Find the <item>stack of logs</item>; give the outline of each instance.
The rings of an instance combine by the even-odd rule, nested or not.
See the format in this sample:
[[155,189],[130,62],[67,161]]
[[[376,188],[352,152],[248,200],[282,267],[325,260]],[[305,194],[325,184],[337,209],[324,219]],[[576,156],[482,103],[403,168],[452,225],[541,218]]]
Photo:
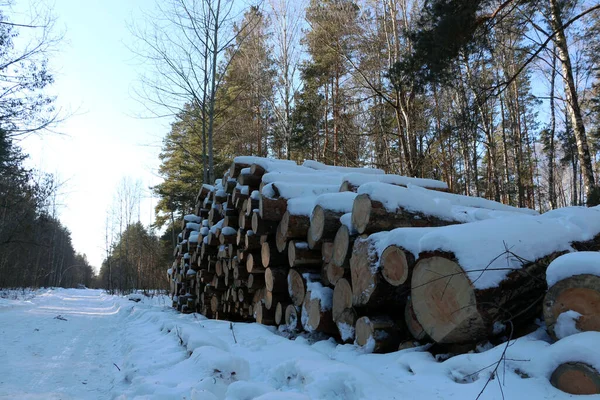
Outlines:
[[[547,264],[562,252],[556,252],[522,263],[524,268],[510,272],[496,287],[480,288],[464,271],[452,251],[410,252],[409,242],[442,226],[464,224],[474,208],[506,211],[514,218],[535,212],[518,209],[508,210],[508,206],[482,199],[476,204],[461,196],[450,194],[442,182],[385,175],[379,170],[328,167],[314,162],[300,166],[289,162],[251,157],[237,157],[226,174],[213,185],[203,185],[197,196],[195,215],[185,216],[172,268],[168,270],[175,305],[183,312],[199,312],[210,318],[234,321],[255,321],[262,324],[282,326],[289,331],[321,332],[346,343],[356,343],[376,352],[387,352],[430,341],[444,349],[469,349],[478,342],[508,335],[507,326],[500,323],[510,315],[511,336],[525,333],[530,323],[541,314],[543,296],[547,288],[544,279]],[[389,188],[389,197],[411,185],[417,185],[419,195],[434,197],[438,195],[453,208],[456,218],[428,213],[426,208],[393,207],[376,196],[358,192],[364,182],[373,182]],[[384,233],[402,227],[407,238],[376,251]],[[597,251],[596,239],[580,244],[565,236],[565,242]]]

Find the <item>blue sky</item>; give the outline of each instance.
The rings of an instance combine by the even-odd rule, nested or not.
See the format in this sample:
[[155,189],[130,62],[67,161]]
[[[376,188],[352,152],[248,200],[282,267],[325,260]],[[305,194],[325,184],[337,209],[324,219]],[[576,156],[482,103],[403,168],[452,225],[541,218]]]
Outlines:
[[[48,172],[57,174],[60,180],[67,181],[61,192],[59,214],[62,221],[71,231],[76,250],[86,254],[93,265],[99,268],[104,252],[104,229],[107,210],[111,207],[117,186],[126,177],[135,180],[139,179],[145,188],[160,181],[156,175],[161,139],[168,130],[168,120],[145,119],[139,117],[143,112],[143,107],[134,99],[132,92],[138,76],[144,67],[128,48],[133,42],[127,25],[144,17],[142,13],[153,7],[154,2],[150,0],[56,0],[51,2],[44,2],[52,7],[57,18],[57,28],[65,30],[65,38],[58,53],[53,55],[50,61],[56,80],[50,91],[58,96],[57,106],[74,114],[54,129],[64,135],[48,134],[28,137],[21,145],[30,155],[30,165]],[[145,224],[152,222],[154,200],[147,189],[140,208],[141,220]],[[28,7],[28,0],[16,0],[15,8]]]

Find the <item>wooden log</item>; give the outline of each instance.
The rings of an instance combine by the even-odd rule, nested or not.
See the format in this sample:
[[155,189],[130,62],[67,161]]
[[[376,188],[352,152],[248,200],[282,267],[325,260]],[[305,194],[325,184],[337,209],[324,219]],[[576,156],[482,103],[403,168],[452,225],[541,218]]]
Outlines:
[[310,225],[310,216],[301,214],[292,214],[288,209],[283,215],[278,228],[278,232],[284,236],[286,240],[297,239],[302,239],[304,240],[307,236]]
[[235,243],[237,239],[237,232],[234,228],[228,227],[222,229],[219,237],[219,241],[221,245],[226,245],[235,244]]
[[338,330],[339,336],[344,343],[353,343],[355,339],[355,327],[358,317],[353,308],[347,308],[341,312],[337,319],[335,323]]
[[580,362],[568,362],[560,365],[555,369],[551,376],[550,381],[552,385],[563,392],[575,395],[585,395],[600,394],[600,372],[587,364]]
[[338,230],[335,236],[333,243],[333,251],[331,261],[332,264],[341,267],[349,267],[349,261],[352,254],[352,250],[356,236],[346,225],[342,225]]
[[255,274],[259,273],[264,274],[265,270],[265,268],[262,264],[261,258],[259,253],[250,253],[247,255],[246,262],[246,269],[248,273],[252,273]]
[[224,218],[223,227],[230,227],[234,229],[238,229],[239,227],[239,215],[235,215],[231,216],[227,215]]
[[202,203],[209,195],[214,189],[215,188],[209,185],[203,184],[200,189],[196,197],[196,202],[198,203]]
[[259,199],[260,196],[256,197],[256,196],[251,195],[248,200],[244,202],[246,204],[242,208],[247,216],[251,216],[254,210],[259,209],[260,202]]
[[296,269],[290,269],[288,273],[288,292],[292,301],[295,306],[301,306],[304,300],[306,294],[307,288],[307,281],[315,281],[319,279],[319,275],[315,274],[304,274],[300,271]]
[[352,308],[352,289],[350,284],[348,280],[344,278],[338,280],[334,288],[333,294],[332,305],[332,318],[336,323],[345,309]]
[[287,239],[287,235],[282,230],[281,225],[278,225],[277,229],[275,233],[275,243],[277,250],[281,253],[285,253],[286,248],[288,243]]
[[585,274],[568,277],[559,281],[549,288],[544,299],[543,314],[549,334],[556,340],[561,339],[564,334],[561,332],[559,336],[555,330],[555,325],[560,315],[568,311],[572,311],[582,314],[575,320],[575,327],[580,331],[600,331],[600,277],[595,275]]
[[326,263],[330,263],[332,262],[333,252],[333,248],[334,246],[332,241],[325,241],[327,242],[322,242],[321,250],[322,256],[323,261]]
[[234,160],[231,165],[229,171],[229,177],[232,178],[237,178],[240,174],[242,169],[251,167],[251,164],[239,162],[235,162],[235,160]]
[[268,221],[273,221],[277,222],[281,221],[283,215],[287,210],[287,199],[283,198],[272,198],[265,196],[261,195],[258,204],[259,213],[261,218]]
[[243,302],[248,300],[248,293],[247,288],[241,288],[241,287],[237,289],[237,297],[238,301],[243,303]]
[[410,293],[410,282],[406,280],[404,285],[394,286],[390,285],[382,276],[381,271],[375,267],[376,262],[373,258],[377,256],[370,250],[371,243],[368,239],[359,239],[355,242],[350,263],[354,307],[363,307],[369,310],[376,310],[397,316],[403,315],[405,306],[406,299]]
[[371,182],[379,182],[391,185],[405,187],[410,184],[433,190],[444,191],[448,191],[448,185],[444,182],[431,179],[414,178],[398,175],[387,174],[383,175],[375,175],[357,174],[355,173],[346,175],[340,187],[340,192],[348,191],[355,192],[357,191],[360,185]]
[[238,216],[238,226],[240,229],[251,230],[252,224],[252,216],[244,213],[240,213]]
[[278,252],[276,248],[272,244],[268,242],[264,242],[261,247],[261,257],[262,265],[266,267],[273,266],[278,267],[283,266],[287,266],[288,260],[287,255]]
[[260,235],[255,234],[255,232],[251,230],[250,230],[246,232],[245,243],[245,250],[249,251],[254,250],[261,249],[260,239]]
[[345,212],[329,210],[319,205],[316,205],[313,210],[310,220],[310,234],[313,241],[318,242],[324,239],[333,239],[338,230],[341,225],[340,221],[340,217],[345,214]]
[[275,325],[275,307],[268,309],[264,304],[260,303],[255,306],[253,311],[255,316],[256,322],[265,325]]
[[380,353],[396,351],[400,342],[399,330],[395,322],[387,316],[383,316],[367,317],[365,316],[358,319],[355,326],[356,338],[356,343],[370,352]]
[[245,266],[235,266],[233,269],[233,277],[234,279],[247,280],[249,274]]
[[542,301],[546,286],[544,277],[546,266],[556,255],[550,255],[509,273],[497,286],[479,289],[474,285],[456,260],[453,254],[447,253],[434,252],[421,254],[413,272],[411,296],[412,305],[418,320],[427,334],[437,343],[451,344],[470,343],[488,338],[494,334],[501,333],[499,322],[510,319],[518,326],[517,316],[521,321],[532,321],[541,311]]
[[286,267],[268,267],[265,271],[265,285],[267,290],[272,291],[276,293],[288,293],[288,283],[287,281],[289,269]]
[[320,332],[332,335],[337,335],[338,331],[336,325],[333,321],[332,316],[331,304],[333,292],[330,288],[322,288],[324,287],[318,289],[318,295],[313,291],[307,292],[307,296],[310,297],[307,310],[308,314],[308,319],[304,327],[309,332]]
[[288,306],[292,304],[290,302],[288,298],[288,300],[279,301],[276,306],[275,313],[275,324],[278,325],[285,324],[285,313]]
[[[255,292],[260,289],[264,287],[265,282],[264,281],[264,274],[249,274],[247,282],[247,286],[248,292]],[[262,295],[261,298],[263,297]]]
[[219,310],[220,303],[221,303],[217,295],[214,296],[213,295],[210,301],[210,307],[212,312],[215,313]]
[[260,176],[253,175],[252,173],[248,173],[246,174],[242,172],[238,177],[238,183],[243,186],[247,186],[250,188],[255,190],[259,188],[261,181],[261,180]]
[[316,199],[314,207],[311,214],[310,223],[311,228],[309,233],[313,242],[317,243],[325,239],[332,240],[342,223],[340,219],[343,215],[352,211],[353,207],[353,203],[357,195],[355,193],[341,192],[321,195]]
[[322,256],[319,250],[311,250],[306,242],[290,241],[288,245],[288,260],[290,267],[314,267],[317,271],[322,264]]
[[350,268],[338,267],[332,263],[324,264],[324,268],[326,271],[328,284],[335,286],[338,281],[343,278],[346,279],[351,279],[351,272]]
[[266,220],[260,217],[259,213],[254,212],[252,216],[252,229],[256,234],[261,235],[267,235],[274,234],[277,229],[278,222]]
[[297,331],[302,330],[302,325],[300,315],[300,311],[298,307],[293,304],[291,304],[286,307],[285,312],[285,323],[287,327],[290,331]]
[[371,199],[368,194],[360,194],[355,198],[352,214],[352,222],[359,234],[369,234],[382,231],[387,231],[401,227],[429,227],[444,226],[459,223],[459,221],[453,220],[445,220],[418,212],[400,208],[391,211],[387,209],[382,202]]
[[289,302],[289,296],[285,293],[275,293],[271,291],[267,290],[265,292],[264,303],[267,309],[272,310],[270,309],[275,309],[275,308],[278,303],[285,302],[285,301]]

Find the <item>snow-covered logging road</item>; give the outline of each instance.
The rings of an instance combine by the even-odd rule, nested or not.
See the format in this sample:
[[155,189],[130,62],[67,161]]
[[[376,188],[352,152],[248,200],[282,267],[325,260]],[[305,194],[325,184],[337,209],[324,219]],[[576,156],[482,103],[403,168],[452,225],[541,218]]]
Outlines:
[[[384,355],[366,354],[354,345],[338,345],[330,339],[313,343],[302,337],[289,340],[271,328],[258,325],[209,320],[197,314],[181,315],[167,307],[164,298],[144,299],[139,303],[93,290],[57,289],[37,291],[37,296],[28,301],[0,299],[0,399],[195,399],[200,400],[367,399],[476,399],[486,383],[493,376],[480,399],[509,399],[564,399],[573,397],[552,388],[547,379],[558,363],[577,358],[600,367],[600,333],[583,333],[571,336],[551,346],[543,329],[511,343],[477,353],[460,355],[441,362],[420,347]],[[493,373],[499,359],[499,368]]]
[[38,295],[30,302],[15,302],[11,308],[6,305],[0,309],[0,397],[25,399],[32,398],[46,399],[109,398],[113,397],[112,391],[119,378],[118,369],[112,364],[121,360],[120,345],[123,333],[121,326],[123,319],[120,314],[121,300],[92,290],[55,290]]

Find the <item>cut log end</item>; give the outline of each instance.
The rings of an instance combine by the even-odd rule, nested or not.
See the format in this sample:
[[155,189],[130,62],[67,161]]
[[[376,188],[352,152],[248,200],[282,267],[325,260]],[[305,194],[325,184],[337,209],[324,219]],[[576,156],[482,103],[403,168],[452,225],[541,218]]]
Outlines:
[[371,211],[371,201],[370,197],[366,194],[359,194],[355,199],[353,204],[352,215],[352,223],[359,233],[364,233],[369,223]]
[[313,210],[311,220],[309,234],[313,242],[317,242],[320,241],[323,235],[325,224],[325,214],[324,209],[320,205],[316,205]]
[[476,297],[470,281],[460,266],[455,262],[444,257],[434,256],[419,261],[413,273],[411,298],[414,311],[425,332],[437,343],[465,343],[486,335],[486,327],[476,305]]
[[294,269],[290,269],[288,274],[288,291],[293,304],[293,305],[297,306],[301,306],[303,302],[306,293],[306,289],[304,280],[300,273]]
[[297,307],[293,305],[288,305],[285,311],[285,322],[288,329],[293,331],[302,329],[301,323],[301,319],[299,316],[299,312]]
[[406,253],[399,247],[393,245],[387,247],[382,254],[380,261],[381,269],[383,278],[389,283],[394,286],[398,286],[403,284],[408,280],[409,274],[409,267]]
[[338,230],[334,238],[332,256],[331,262],[337,266],[343,266],[347,263],[351,245],[350,233],[348,228],[344,224]]
[[550,381],[553,386],[562,391],[570,394],[579,395],[583,395],[600,394],[600,373],[590,366],[584,363],[578,362],[571,362],[562,364],[556,368],[551,376]]
[[345,310],[352,307],[352,289],[347,279],[342,278],[337,281],[333,292],[332,309],[332,316],[334,321],[337,322],[344,311]]
[[545,297],[544,304],[544,318],[550,334],[553,338],[558,339],[555,330],[555,325],[560,314],[572,310],[582,315],[576,321],[576,328],[581,331],[600,331],[600,277],[593,275],[584,274],[570,277],[558,282],[549,289]]
[[336,322],[335,321],[341,340],[345,343],[350,343],[354,342],[355,338],[355,328],[357,317],[358,319],[356,312],[351,308],[347,308],[339,315]]

